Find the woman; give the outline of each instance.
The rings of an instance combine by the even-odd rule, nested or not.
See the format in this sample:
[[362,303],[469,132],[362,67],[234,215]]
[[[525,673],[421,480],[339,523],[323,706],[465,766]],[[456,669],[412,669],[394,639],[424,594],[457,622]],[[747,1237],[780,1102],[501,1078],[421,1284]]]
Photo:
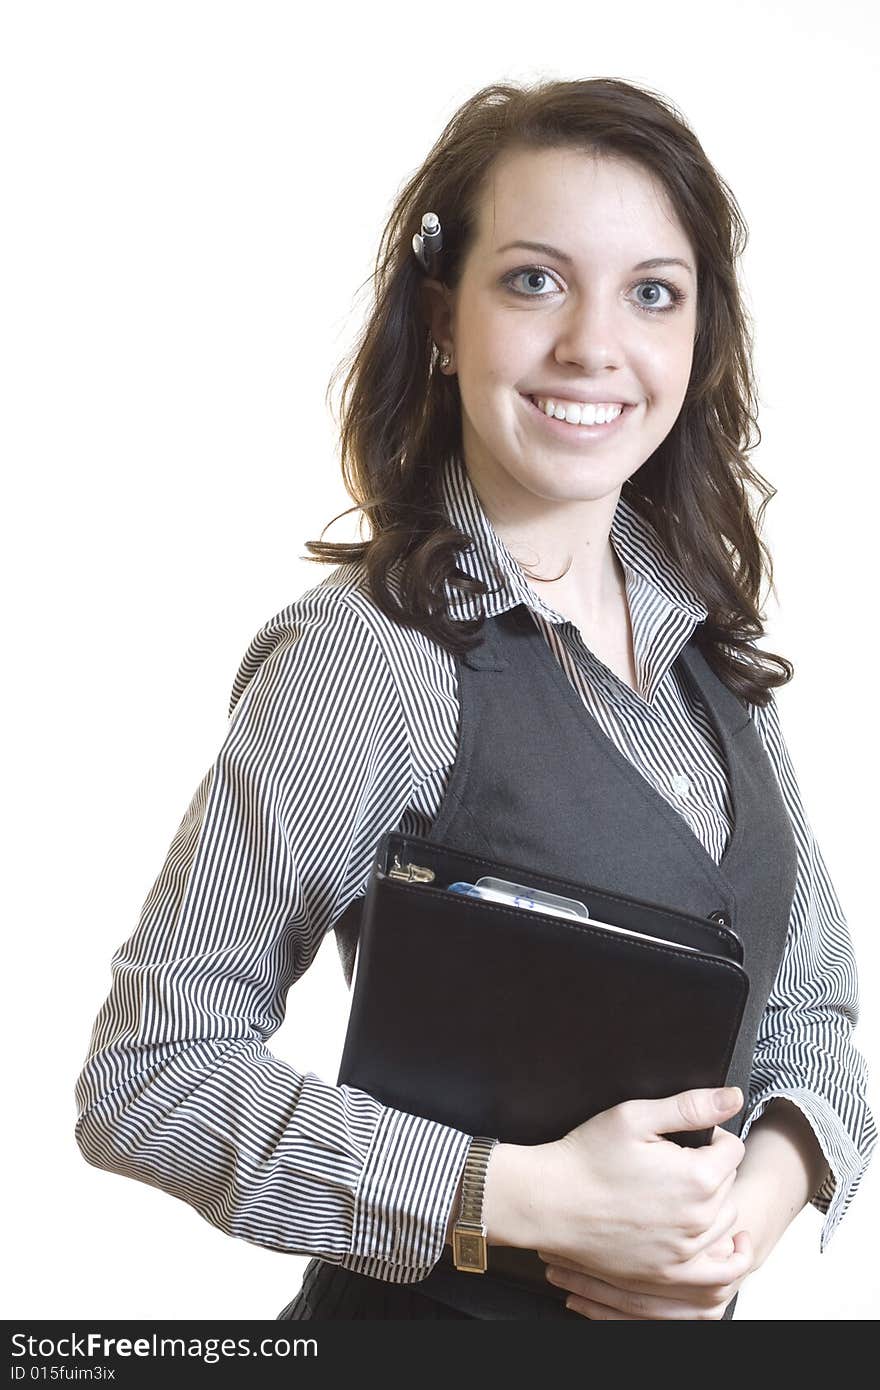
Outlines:
[[[181,824],[136,930],[114,957],[114,981],[77,1086],[77,1140],[88,1162],[163,1187],[229,1234],[313,1259],[283,1318],[730,1318],[739,1288],[808,1201],[826,1215],[822,1250],[855,1193],[876,1142],[864,1061],[852,1042],[857,993],[848,931],[802,804],[771,691],[792,677],[791,663],[760,648],[760,583],[773,570],[756,528],[773,490],[746,462],[754,402],[749,336],[734,269],[745,235],[736,204],[683,119],[656,95],[622,81],[602,80],[485,88],[458,111],[393,208],[380,251],[375,307],[345,382],[342,438],[345,481],[373,530],[363,544],[307,546],[333,572],[259,629],[233,685],[230,731]],[[282,1063],[265,1045],[284,1017],[286,996],[332,926],[350,983],[362,897],[378,837],[392,827],[460,846],[475,832],[487,854],[573,880],[602,886],[725,920],[743,935],[752,990],[728,1090],[629,1101],[534,1149],[468,1135]],[[466,1175],[474,1180],[491,1251],[486,1275],[461,1273],[449,1254]],[[548,1268],[544,1288],[505,1276],[505,1252],[536,1249]],[[659,1136],[708,1126],[712,1143],[686,1150]],[[754,517],[750,487],[764,496]]]

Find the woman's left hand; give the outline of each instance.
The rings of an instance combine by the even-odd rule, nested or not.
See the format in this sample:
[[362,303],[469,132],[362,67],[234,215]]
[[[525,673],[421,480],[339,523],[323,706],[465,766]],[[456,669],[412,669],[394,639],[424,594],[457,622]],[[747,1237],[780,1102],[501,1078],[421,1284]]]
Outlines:
[[[610,1284],[587,1269],[548,1253],[537,1252],[547,1265],[559,1272],[554,1284],[570,1291],[569,1308],[593,1320],[688,1319],[719,1319],[747,1276],[761,1266],[810,1195],[816,1192],[829,1169],[812,1129],[796,1105],[784,1098],[776,1098],[749,1131],[745,1152],[731,1193],[736,1203],[736,1234],[724,1233],[692,1260],[681,1264],[674,1280],[655,1287],[644,1285],[633,1288]],[[707,1283],[705,1259],[724,1261],[735,1252],[747,1255],[748,1270],[724,1285]]]
[[[693,1260],[681,1266],[682,1282],[659,1287],[641,1286],[637,1289],[628,1289],[610,1284],[574,1263],[539,1253],[550,1265],[548,1273],[555,1275],[548,1281],[571,1292],[565,1306],[591,1320],[685,1320],[722,1319],[726,1308],[747,1276],[758,1265],[750,1231],[741,1229],[735,1236],[727,1235],[716,1241]],[[746,1254],[750,1264],[745,1273],[725,1284],[708,1284],[688,1279],[688,1274],[702,1257],[708,1256],[715,1260],[723,1260],[733,1253]]]

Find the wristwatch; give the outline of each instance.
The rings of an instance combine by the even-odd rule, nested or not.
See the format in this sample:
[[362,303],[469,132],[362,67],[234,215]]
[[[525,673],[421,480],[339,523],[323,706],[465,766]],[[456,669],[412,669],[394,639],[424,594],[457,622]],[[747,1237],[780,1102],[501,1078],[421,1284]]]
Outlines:
[[456,1269],[466,1272],[485,1273],[487,1269],[487,1228],[483,1221],[483,1201],[485,1178],[490,1155],[498,1139],[489,1137],[477,1136],[472,1138],[463,1170],[462,1193],[460,1209],[452,1232],[453,1260]]

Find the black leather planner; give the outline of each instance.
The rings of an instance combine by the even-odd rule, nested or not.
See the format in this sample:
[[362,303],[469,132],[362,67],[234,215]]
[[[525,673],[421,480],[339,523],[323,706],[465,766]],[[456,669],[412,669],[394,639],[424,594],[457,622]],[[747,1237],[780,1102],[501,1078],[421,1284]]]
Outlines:
[[[740,940],[729,927],[664,906],[604,892],[601,887],[542,875],[537,866],[491,861],[400,832],[386,832],[377,845],[363,907],[350,1013],[338,1078],[397,1109],[442,1122],[467,1133],[494,1136],[503,1142],[532,1145],[553,1141],[601,1111],[631,1098],[656,1098],[725,1083],[749,989]],[[585,905],[590,920],[582,921],[449,890],[452,882],[474,883],[487,875]],[[710,1141],[711,1129],[668,1135],[678,1143],[695,1147]]]

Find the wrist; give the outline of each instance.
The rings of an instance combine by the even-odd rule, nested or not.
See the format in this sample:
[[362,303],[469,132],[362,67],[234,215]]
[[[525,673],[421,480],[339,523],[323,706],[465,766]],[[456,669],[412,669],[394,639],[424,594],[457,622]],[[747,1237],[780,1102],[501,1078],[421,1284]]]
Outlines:
[[773,1100],[749,1131],[745,1143],[746,1152],[739,1166],[733,1192],[740,1213],[739,1228],[749,1230],[756,1255],[755,1268],[764,1262],[787,1228],[818,1188],[828,1170],[814,1133],[800,1110],[783,1098]]
[[491,1246],[513,1246],[529,1249],[536,1247],[540,1226],[535,1199],[535,1157],[538,1146],[508,1144],[499,1142],[495,1146],[490,1157],[486,1174],[483,1204],[483,1216],[487,1231],[487,1243]]
[[485,1225],[485,1196],[489,1165],[498,1146],[498,1141],[487,1136],[472,1139],[460,1171],[455,1192],[448,1213],[444,1240],[444,1244],[455,1249],[455,1227],[461,1225],[462,1230],[471,1228],[475,1223]]
[[754,1181],[749,1174],[737,1175],[731,1194],[737,1206],[737,1218],[735,1226],[730,1232],[731,1236],[740,1230],[748,1230],[754,1253],[753,1270],[760,1267],[782,1235],[785,1223],[779,1221],[778,1205],[772,1193],[759,1181]]

